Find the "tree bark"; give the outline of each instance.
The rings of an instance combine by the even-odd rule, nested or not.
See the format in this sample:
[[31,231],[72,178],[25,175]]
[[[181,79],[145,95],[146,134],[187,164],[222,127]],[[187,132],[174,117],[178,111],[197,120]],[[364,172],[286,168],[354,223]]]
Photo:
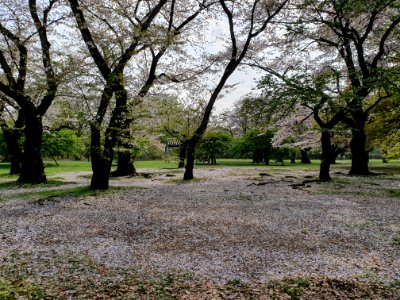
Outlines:
[[[134,160],[130,150],[132,147],[130,143],[131,137],[131,133],[129,129],[131,122],[127,117],[128,112],[126,111],[122,112],[123,119],[121,123],[120,133],[117,139],[117,144],[124,149],[117,151],[117,169],[110,174],[114,177],[123,176],[132,176],[136,175],[136,170],[134,166]],[[121,99],[121,103],[125,103],[125,108],[127,101],[127,95],[126,91],[121,93],[120,97],[124,97],[126,99]],[[125,88],[121,87],[123,89]]]
[[41,154],[43,128],[42,123],[42,117],[37,115],[35,112],[26,110],[25,113],[25,139],[24,152],[21,169],[20,176],[17,182],[26,183],[30,183],[34,184],[45,183],[47,182],[46,176],[44,170],[44,165]]
[[330,181],[331,179],[330,174],[331,146],[331,141],[330,132],[327,128],[322,128],[321,142],[322,152],[321,160],[319,177],[319,181]]
[[195,148],[197,144],[197,141],[189,141],[187,145],[187,153],[185,169],[184,176],[184,180],[190,180],[194,178],[193,173],[194,164],[195,156]]
[[105,149],[103,152],[101,145],[101,134],[98,124],[92,124],[91,127],[91,150],[90,148],[93,175],[91,180],[90,189],[95,190],[105,190],[109,188],[109,180],[111,165],[112,160],[108,159],[110,155],[105,155]]
[[94,157],[97,155],[92,155],[92,169],[93,173],[91,181],[90,188],[92,190],[107,190],[109,187],[109,179],[111,167],[111,164],[106,158],[97,156],[98,157]]
[[92,166],[93,174],[91,182],[90,189],[97,190],[105,190],[109,188],[109,178],[111,174],[111,168],[114,155],[114,148],[117,143],[119,133],[121,132],[122,124],[125,120],[127,111],[127,93],[123,85],[115,82],[112,88],[105,87],[103,94],[104,99],[110,99],[114,92],[116,100],[116,103],[112,113],[110,121],[105,133],[104,148],[101,147],[101,122],[94,122],[91,126],[91,148]]
[[183,168],[185,165],[185,161],[187,154],[187,146],[186,142],[182,142],[181,140],[179,147],[179,161],[178,168]]
[[20,174],[21,170],[22,156],[22,150],[20,146],[20,142],[22,134],[21,129],[19,128],[4,128],[3,126],[3,131],[7,147],[8,155],[9,153],[10,169],[10,175],[13,175]]
[[331,154],[331,164],[336,164],[337,156],[338,158],[339,154],[344,153],[344,148],[339,147],[335,145],[332,145]]
[[132,157],[130,150],[129,152],[129,147],[127,147],[128,149],[124,151],[118,151],[117,169],[110,174],[114,177],[123,176],[132,176],[136,175],[136,170],[133,163],[134,161]]
[[295,164],[296,163],[295,159],[296,161],[296,154],[294,153],[290,155],[290,158],[291,164]]
[[354,175],[368,175],[370,174],[368,166],[369,159],[368,155],[368,151],[366,151],[366,135],[364,130],[364,126],[363,122],[360,124],[358,124],[357,128],[352,128],[352,138],[350,143],[350,147],[352,156],[352,163],[351,168],[349,174]]
[[304,164],[311,164],[311,162],[308,155],[308,150],[306,149],[300,149],[301,159],[301,163]]
[[210,157],[211,163],[211,165],[217,165],[216,157],[213,155]]

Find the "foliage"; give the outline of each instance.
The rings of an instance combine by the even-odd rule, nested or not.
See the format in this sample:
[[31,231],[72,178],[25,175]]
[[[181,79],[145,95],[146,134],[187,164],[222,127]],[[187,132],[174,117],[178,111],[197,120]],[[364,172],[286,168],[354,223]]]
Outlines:
[[376,107],[370,117],[370,121],[366,124],[366,130],[368,137],[369,145],[373,147],[379,147],[381,150],[383,158],[387,160],[400,158],[400,95],[396,95]]
[[212,164],[216,164],[216,157],[223,157],[225,153],[227,153],[231,147],[232,137],[231,135],[225,132],[212,131],[206,133],[201,140],[196,151],[196,157],[201,160],[206,160]]
[[82,152],[80,140],[76,135],[75,131],[67,129],[63,129],[59,131],[43,132],[43,145],[42,152],[45,157],[50,157],[54,159],[56,157],[66,158],[69,157],[80,157]]
[[242,157],[246,157],[250,153],[253,159],[253,163],[258,163],[263,162],[268,165],[270,157],[272,148],[272,140],[274,136],[274,131],[268,130],[263,132],[256,130],[252,130],[247,132],[236,142],[234,151]]
[[132,157],[139,159],[147,160],[151,160],[160,159],[163,157],[163,151],[152,141],[146,138],[136,138],[133,142],[132,153]]
[[282,141],[280,146],[272,148],[272,152],[271,157],[277,161],[283,163],[284,158],[285,159],[290,159],[292,163],[294,163],[296,157],[299,152],[299,147],[293,145],[294,142],[295,144],[296,138],[292,136],[288,136]]
[[16,282],[11,282],[7,280],[0,280],[0,299],[5,300],[27,299],[46,299],[48,295],[47,294],[43,287],[37,284],[34,284],[28,281],[29,280],[20,279]]
[[196,103],[183,103],[176,98],[167,97],[163,98],[154,99],[152,105],[154,105],[156,112],[155,120],[156,124],[156,130],[162,134],[160,139],[164,144],[168,138],[174,138],[180,141],[185,141],[192,136],[201,119],[201,116],[204,110],[204,104],[201,100]]

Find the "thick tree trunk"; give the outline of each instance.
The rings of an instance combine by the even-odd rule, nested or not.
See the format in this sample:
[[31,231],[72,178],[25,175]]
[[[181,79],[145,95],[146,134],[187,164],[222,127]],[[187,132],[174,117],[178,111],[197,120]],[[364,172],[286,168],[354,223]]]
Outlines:
[[185,170],[184,175],[184,180],[190,180],[194,178],[193,174],[195,155],[195,149],[197,144],[196,141],[189,141],[187,147],[187,153]]
[[127,101],[128,95],[123,85],[119,85],[119,90],[116,94],[116,97],[118,97],[118,103],[120,103],[122,110],[120,111],[122,119],[120,123],[119,134],[117,139],[117,143],[120,147],[125,149],[118,151],[117,169],[113,173],[112,171],[112,176],[132,176],[136,174],[136,170],[133,163],[134,161],[132,154],[130,150],[132,147],[130,143],[131,137],[130,125],[132,122],[131,118],[128,118]]
[[306,149],[300,149],[301,159],[301,163],[304,164],[311,164],[311,162],[308,155],[308,150]]
[[327,128],[322,128],[321,144],[322,150],[321,162],[320,166],[319,181],[329,181],[331,180],[330,173],[331,147],[331,141],[330,132]]
[[264,163],[266,164],[264,165],[269,165],[269,161],[271,152],[271,149],[269,148],[267,149],[265,149],[262,154]]
[[37,184],[41,183],[46,183],[47,181],[44,170],[43,160],[41,155],[42,139],[43,128],[42,123],[42,117],[31,111],[25,113],[25,140],[24,151],[21,168],[20,176],[17,182]]
[[261,150],[257,149],[253,151],[253,164],[258,164],[263,161],[263,154]]
[[352,128],[352,138],[350,143],[350,147],[352,156],[352,163],[351,168],[349,173],[353,175],[368,175],[370,174],[368,166],[369,159],[368,156],[368,151],[366,151],[366,136],[364,130],[364,124],[359,124],[363,126],[358,126],[358,128]]
[[186,142],[180,142],[179,151],[179,161],[178,168],[183,168],[185,165],[185,161],[187,154],[187,147]]
[[92,155],[92,167],[93,173],[90,186],[90,189],[95,190],[107,190],[109,187],[109,179],[111,167],[111,163],[106,158],[98,157],[97,156],[97,155]]
[[22,150],[20,146],[20,142],[22,134],[21,129],[17,128],[4,128],[3,126],[3,131],[7,147],[7,149],[9,156],[9,160],[11,165],[10,168],[10,175],[13,175],[20,174],[21,170],[22,156]]
[[211,165],[216,165],[217,164],[216,157],[213,155],[210,157]]
[[106,155],[106,149],[102,150],[101,143],[101,135],[100,130],[98,125],[92,125],[91,128],[91,150],[90,148],[93,175],[91,180],[90,189],[95,190],[105,190],[109,188],[109,179],[111,167],[112,159],[110,161],[109,156],[111,155]]
[[103,92],[103,97],[107,99],[111,98],[113,90],[115,93],[116,103],[107,129],[105,135],[104,148],[101,147],[101,129],[100,131],[101,124],[97,121],[91,125],[91,153],[93,174],[90,186],[90,189],[97,190],[105,190],[109,188],[109,180],[114,153],[114,147],[116,146],[118,134],[121,132],[121,128],[124,128],[122,124],[125,120],[127,111],[127,93],[122,85],[115,85],[112,90],[107,87]]
[[338,158],[339,154],[343,153],[343,151],[344,149],[334,145],[332,145],[331,150],[331,164],[336,164],[337,156]]
[[124,151],[118,151],[117,169],[110,174],[114,177],[123,176],[132,176],[136,175],[136,170],[133,163],[134,161],[132,157],[131,153],[128,149]]

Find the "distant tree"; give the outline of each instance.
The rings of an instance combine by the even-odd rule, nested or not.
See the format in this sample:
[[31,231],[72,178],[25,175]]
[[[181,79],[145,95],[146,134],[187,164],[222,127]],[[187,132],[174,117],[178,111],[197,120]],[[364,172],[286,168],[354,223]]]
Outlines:
[[250,154],[253,160],[253,164],[258,164],[263,162],[268,165],[271,157],[272,145],[272,140],[274,136],[274,132],[269,130],[267,131],[249,130],[240,138],[236,142],[234,147],[234,151],[240,155],[238,156],[245,157]]
[[56,131],[44,132],[43,137],[43,145],[42,152],[44,157],[51,157],[58,166],[57,157],[63,158],[70,157],[80,157],[82,150],[80,141],[73,130],[67,129],[61,129],[63,130]]
[[160,139],[165,145],[170,138],[174,139],[179,141],[179,162],[178,167],[183,168],[186,159],[187,147],[187,143],[194,133],[197,126],[201,120],[202,115],[204,111],[204,103],[201,101],[195,101],[192,103],[183,103],[176,98],[168,96],[155,99],[153,106],[155,109],[154,123],[156,123],[156,131],[161,135]]
[[217,165],[217,157],[220,157],[230,149],[230,144],[232,140],[232,136],[225,132],[211,131],[205,133],[200,142],[196,151],[196,157],[203,160],[207,160],[209,164],[213,165]]
[[369,121],[366,125],[366,131],[368,139],[368,145],[371,147],[376,147],[381,149],[383,161],[390,159],[400,158],[399,152],[400,146],[400,95],[395,95],[383,103],[378,105],[371,114]]

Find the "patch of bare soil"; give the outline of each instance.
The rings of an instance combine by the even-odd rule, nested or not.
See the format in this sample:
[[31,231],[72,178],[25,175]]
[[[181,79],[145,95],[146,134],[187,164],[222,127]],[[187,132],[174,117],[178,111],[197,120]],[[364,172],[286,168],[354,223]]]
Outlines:
[[[77,277],[82,285],[96,279],[123,282],[133,280],[132,269],[142,274],[161,274],[158,278],[164,278],[165,274],[185,274],[193,279],[188,280],[179,275],[173,277],[173,283],[155,285],[170,290],[166,295],[194,299],[234,298],[329,299],[345,299],[353,297],[398,299],[400,276],[400,199],[396,193],[399,189],[398,178],[387,176],[372,179],[337,175],[337,180],[327,183],[315,183],[309,173],[264,172],[258,168],[217,168],[196,170],[197,180],[189,183],[181,181],[182,175],[168,170],[141,170],[146,176],[113,180],[111,185],[137,187],[83,198],[68,196],[51,198],[39,204],[28,199],[17,199],[0,203],[0,290],[1,299],[1,282],[16,277],[12,270],[19,269],[29,278],[42,284],[50,278],[62,278],[67,281]],[[160,292],[141,275],[125,286],[145,286],[143,291],[134,297],[154,298]],[[68,186],[88,184],[88,178],[67,176]],[[83,267],[87,259],[92,267]],[[155,293],[148,291],[152,285]]]

